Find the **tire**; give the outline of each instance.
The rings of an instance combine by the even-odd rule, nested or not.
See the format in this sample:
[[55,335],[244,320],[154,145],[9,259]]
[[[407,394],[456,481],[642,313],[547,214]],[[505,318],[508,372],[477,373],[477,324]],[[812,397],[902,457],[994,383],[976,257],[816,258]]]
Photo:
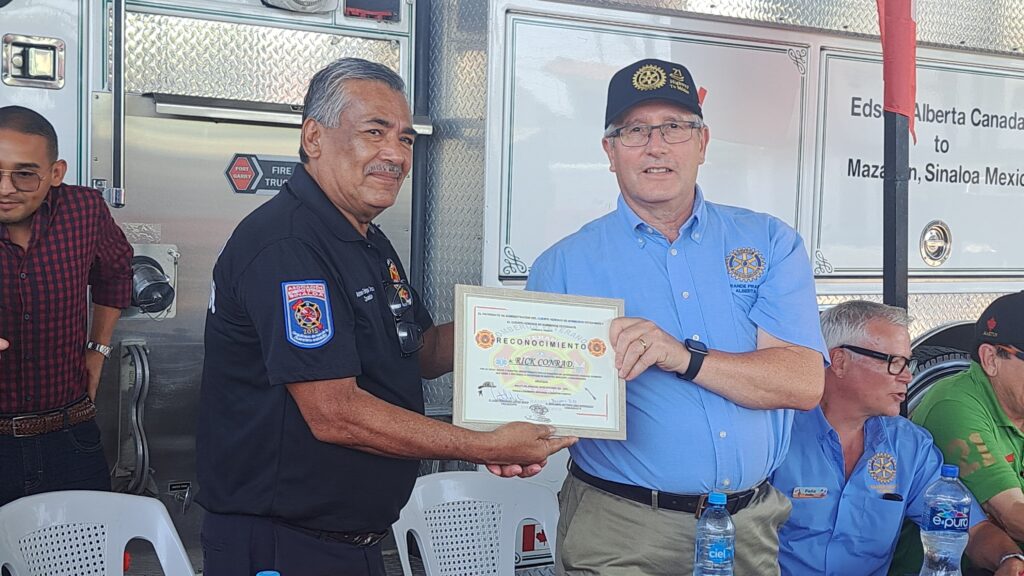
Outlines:
[[966,351],[954,348],[938,346],[921,346],[913,351],[913,358],[919,362],[913,379],[908,387],[906,412],[909,416],[920,402],[926,392],[935,382],[968,369],[971,362],[970,354]]

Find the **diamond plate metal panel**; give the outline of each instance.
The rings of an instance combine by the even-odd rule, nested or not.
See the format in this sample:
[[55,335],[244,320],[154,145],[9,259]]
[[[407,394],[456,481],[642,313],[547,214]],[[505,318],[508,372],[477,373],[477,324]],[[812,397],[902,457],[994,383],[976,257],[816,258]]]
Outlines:
[[[991,302],[1004,293],[927,293],[923,294],[910,294],[908,298],[908,310],[912,320],[909,329],[911,341],[936,328],[958,322],[974,322]],[[882,294],[830,294],[817,296],[818,305],[823,308],[830,307],[846,301],[857,299],[882,302]]]
[[[455,4],[448,2],[431,2],[432,36],[431,53],[430,108],[435,130],[428,143],[425,277],[424,298],[439,321],[453,318],[455,283],[479,284],[482,279],[483,222],[484,206],[485,127],[488,5],[485,0],[463,0]],[[451,377],[446,377],[425,384],[424,390],[428,411],[433,414],[451,412],[452,392]]]
[[[873,0],[592,0],[567,3],[680,16],[710,16],[847,33],[878,36],[877,3]],[[1024,4],[1019,0],[934,0],[916,2],[918,35],[920,43],[985,51],[1018,54],[1024,51]]]
[[157,93],[287,104],[302,104],[309,78],[326,64],[340,57],[351,56],[379,62],[399,72],[400,49],[398,41],[364,38],[170,16],[129,12],[126,16],[125,91],[133,93]]

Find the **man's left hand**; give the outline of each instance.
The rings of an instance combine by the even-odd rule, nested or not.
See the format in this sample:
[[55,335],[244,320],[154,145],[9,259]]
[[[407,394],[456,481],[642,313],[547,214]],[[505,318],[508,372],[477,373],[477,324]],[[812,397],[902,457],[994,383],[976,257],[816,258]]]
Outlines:
[[615,356],[616,365],[620,377],[629,380],[634,379],[650,367],[655,365],[668,372],[684,372],[690,363],[689,352],[682,343],[658,327],[655,323],[641,318],[622,317],[612,320],[610,328],[610,337]]
[[90,399],[94,401],[96,396],[102,372],[104,362],[107,358],[102,354],[93,350],[87,350],[85,353],[85,363],[88,376],[88,392]]

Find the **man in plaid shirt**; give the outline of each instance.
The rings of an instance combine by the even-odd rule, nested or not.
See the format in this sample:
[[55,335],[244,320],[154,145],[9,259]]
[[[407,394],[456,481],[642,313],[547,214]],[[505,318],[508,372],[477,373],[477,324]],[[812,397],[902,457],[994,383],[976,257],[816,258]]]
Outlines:
[[[0,400],[0,505],[25,495],[55,490],[74,489],[110,490],[110,479],[95,419],[95,398],[103,364],[109,356],[113,329],[122,309],[130,305],[132,249],[97,190],[62,184],[68,165],[58,158],[57,138],[53,126],[37,112],[18,106],[0,107],[0,338]],[[91,286],[92,321],[89,327],[88,293]]]

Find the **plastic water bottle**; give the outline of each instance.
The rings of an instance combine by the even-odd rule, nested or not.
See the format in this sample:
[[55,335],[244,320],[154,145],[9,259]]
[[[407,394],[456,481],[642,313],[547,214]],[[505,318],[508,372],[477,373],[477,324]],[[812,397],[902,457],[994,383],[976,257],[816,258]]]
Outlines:
[[266,571],[261,571],[257,572],[256,576],[280,576],[280,572],[273,570],[268,570]]
[[693,576],[732,576],[735,541],[735,527],[725,506],[727,500],[726,495],[720,492],[712,492],[708,499],[709,505],[702,514],[697,524],[694,569]]
[[925,492],[925,502],[928,509],[928,516],[920,532],[924,553],[924,560],[919,576],[961,576],[960,564],[961,558],[968,541],[969,516],[972,499],[970,493],[958,479],[958,465],[942,465],[941,477],[928,486]]

